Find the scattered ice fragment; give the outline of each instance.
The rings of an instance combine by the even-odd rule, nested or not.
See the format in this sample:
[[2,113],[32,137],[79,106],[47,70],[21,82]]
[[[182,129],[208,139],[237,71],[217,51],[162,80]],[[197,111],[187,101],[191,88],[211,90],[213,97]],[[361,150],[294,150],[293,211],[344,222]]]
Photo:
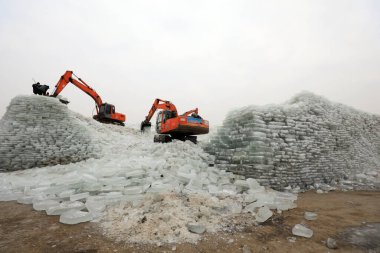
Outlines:
[[317,214],[312,212],[307,212],[307,210],[304,214],[304,218],[307,220],[311,220],[310,221],[318,219],[317,218]]
[[143,193],[143,187],[141,186],[132,186],[125,188],[123,192],[125,193],[123,194],[130,195],[139,194]]
[[260,184],[258,183],[256,179],[251,178],[247,178],[246,181],[249,186],[250,189],[256,189],[260,187]]
[[219,193],[219,187],[215,185],[208,185],[207,188],[208,188],[208,192],[211,194],[215,194]]
[[193,233],[200,234],[204,233],[206,231],[206,227],[204,225],[197,223],[188,223],[187,226],[188,230]]
[[337,243],[338,242],[334,239],[329,237],[326,242],[326,246],[331,249],[336,249],[338,248]]
[[308,238],[311,238],[313,234],[313,231],[310,229],[300,224],[296,224],[292,229],[292,233],[295,235]]
[[0,193],[0,201],[12,201],[17,200],[19,197],[23,196],[23,193],[19,192],[9,192],[11,191],[7,192]]
[[246,206],[245,207],[243,211],[245,213],[253,213],[254,215],[255,211],[255,210],[257,207],[255,203],[252,203]]
[[59,197],[62,198],[68,198],[75,193],[75,189],[68,189],[70,190],[66,190],[58,194]]
[[70,197],[70,201],[75,201],[79,200],[84,199],[90,196],[89,193],[90,192],[83,192],[85,193],[80,193],[71,195]]
[[71,211],[64,212],[60,217],[59,222],[66,224],[77,224],[83,222],[91,221],[92,219],[92,215],[88,212],[81,211],[77,210],[69,210]]
[[17,201],[18,203],[25,204],[33,204],[33,199],[36,197],[34,196],[22,196],[18,198]]
[[234,201],[228,205],[228,210],[229,210],[231,214],[238,214],[242,212],[242,204],[238,202]]
[[39,200],[35,201],[33,199],[33,209],[38,210],[36,211],[46,210],[51,207],[59,205],[59,201],[58,200],[46,199],[48,200],[43,200],[37,201]]
[[273,214],[273,212],[266,206],[260,208],[259,209],[256,215],[256,221],[261,223],[264,222],[270,218]]
[[85,208],[85,204],[79,201],[65,201],[56,206],[52,206],[45,210],[48,215],[61,215],[61,214],[70,210],[81,210]]
[[143,177],[146,173],[145,170],[139,169],[141,170],[134,170],[128,171],[125,173],[125,177],[128,178],[139,178]]
[[249,183],[245,180],[239,180],[241,179],[237,180],[234,182],[235,185],[243,188],[243,189],[247,189],[251,187],[250,186]]
[[244,196],[243,202],[244,201],[246,203],[251,203],[257,200],[257,199],[254,194],[247,194],[245,195]]

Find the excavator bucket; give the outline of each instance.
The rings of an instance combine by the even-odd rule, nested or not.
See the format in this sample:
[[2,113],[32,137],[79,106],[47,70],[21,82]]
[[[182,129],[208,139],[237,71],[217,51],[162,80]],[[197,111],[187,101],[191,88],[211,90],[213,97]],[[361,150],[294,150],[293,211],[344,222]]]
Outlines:
[[151,127],[151,123],[150,122],[142,121],[140,127],[141,132],[144,133],[150,132]]
[[47,94],[47,92],[49,88],[50,87],[46,85],[42,85],[38,82],[32,85],[33,89],[33,93],[37,95],[38,93],[38,95],[42,95],[46,96]]

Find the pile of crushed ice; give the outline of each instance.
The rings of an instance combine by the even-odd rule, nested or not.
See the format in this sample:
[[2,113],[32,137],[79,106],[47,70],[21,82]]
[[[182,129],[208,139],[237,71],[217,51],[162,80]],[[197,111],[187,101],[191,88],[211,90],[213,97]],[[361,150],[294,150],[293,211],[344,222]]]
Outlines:
[[156,243],[195,242],[203,232],[214,232],[222,230],[235,221],[236,216],[247,215],[252,223],[263,222],[272,216],[272,210],[284,211],[295,207],[296,194],[277,192],[259,185],[255,179],[246,179],[213,166],[213,157],[204,152],[201,147],[189,142],[174,142],[166,144],[153,143],[153,135],[143,135],[136,130],[130,128],[101,124],[68,111],[68,115],[80,121],[79,127],[84,128],[90,136],[96,138],[101,148],[102,157],[98,159],[91,158],[81,162],[2,173],[0,180],[0,201],[16,201],[23,204],[31,204],[35,210],[44,211],[49,215],[59,215],[61,223],[72,224],[89,221],[95,221],[106,235],[118,240],[145,243]]

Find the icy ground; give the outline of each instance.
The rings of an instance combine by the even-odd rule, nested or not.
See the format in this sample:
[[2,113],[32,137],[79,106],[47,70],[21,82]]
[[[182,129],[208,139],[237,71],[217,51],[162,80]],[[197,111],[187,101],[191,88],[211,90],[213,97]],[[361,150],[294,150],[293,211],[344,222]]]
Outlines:
[[101,124],[74,114],[102,149],[100,159],[90,159],[76,163],[2,173],[0,181],[0,201],[16,200],[20,203],[33,205],[35,210],[45,211],[49,215],[60,215],[60,222],[70,224],[89,221],[97,222],[104,234],[116,240],[143,243],[163,243],[196,242],[204,231],[215,232],[226,229],[227,224],[239,223],[239,216],[249,216],[243,222],[252,224],[263,222],[272,215],[272,210],[287,210],[295,207],[296,194],[283,193],[264,188],[253,179],[247,179],[213,167],[213,157],[204,152],[201,147],[190,142],[176,142],[165,144],[153,143],[153,135],[144,135],[132,128]]

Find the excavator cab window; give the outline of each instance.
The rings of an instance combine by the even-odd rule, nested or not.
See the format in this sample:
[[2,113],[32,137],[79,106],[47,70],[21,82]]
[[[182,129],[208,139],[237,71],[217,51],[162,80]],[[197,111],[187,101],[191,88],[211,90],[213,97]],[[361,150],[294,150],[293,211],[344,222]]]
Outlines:
[[114,106],[109,104],[105,104],[105,113],[107,117],[108,115],[112,114],[112,111],[114,111]]
[[156,132],[159,133],[161,132],[161,128],[163,119],[163,113],[161,110],[159,113],[158,111],[156,122]]
[[112,114],[113,114],[115,110],[114,106],[106,103],[105,103],[101,105],[99,109],[99,116],[100,114],[102,118],[103,117],[107,118]]
[[164,111],[163,112],[163,122],[165,123],[167,119],[173,118],[178,116],[177,115],[175,111],[166,110]]

